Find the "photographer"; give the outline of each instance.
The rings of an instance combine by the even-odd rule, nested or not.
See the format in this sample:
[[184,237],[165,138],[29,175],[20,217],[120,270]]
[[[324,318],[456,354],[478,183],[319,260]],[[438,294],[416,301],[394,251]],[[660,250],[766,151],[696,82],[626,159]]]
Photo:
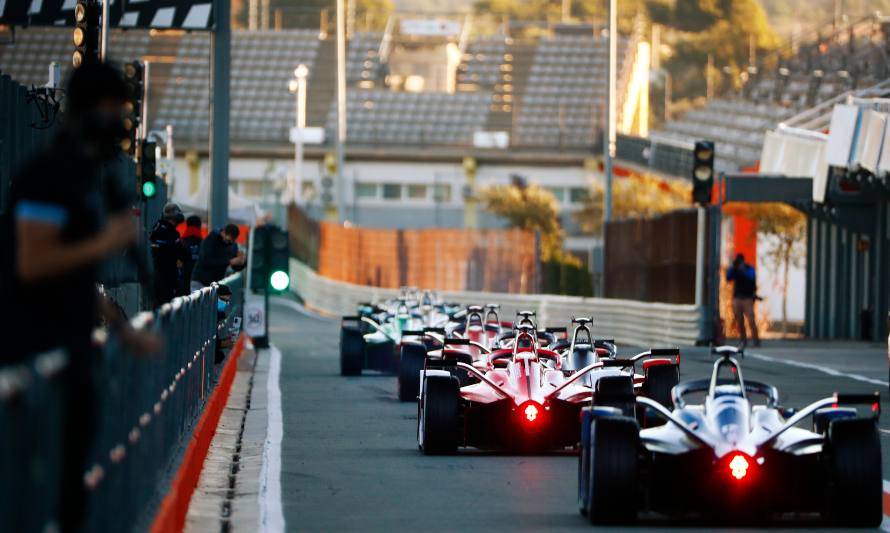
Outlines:
[[757,297],[756,272],[753,266],[746,263],[743,254],[738,254],[732,264],[727,270],[726,280],[733,283],[733,292],[732,307],[735,321],[740,334],[740,346],[744,348],[747,344],[747,334],[744,321],[748,322],[755,347],[760,347],[760,342],[755,317],[754,304]]

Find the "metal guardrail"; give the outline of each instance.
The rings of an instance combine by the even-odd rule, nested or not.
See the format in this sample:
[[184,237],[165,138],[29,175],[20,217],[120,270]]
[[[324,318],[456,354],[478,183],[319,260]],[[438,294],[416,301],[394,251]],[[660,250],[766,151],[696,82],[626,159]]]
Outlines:
[[[232,306],[225,320],[217,321],[217,284],[176,299],[152,313],[143,313],[132,320],[134,327],[158,332],[165,343],[160,354],[139,357],[128,353],[113,334],[105,341],[95,367],[99,412],[89,465],[83,479],[91,493],[85,531],[129,531],[148,521],[159,496],[164,493],[170,477],[224,365],[213,363],[220,338],[232,335],[239,324],[243,303],[243,277],[239,272],[221,281],[232,289]],[[63,352],[40,355],[21,365],[0,367],[0,529],[7,531],[58,531],[61,463],[65,453],[63,443],[65,368],[67,358]],[[90,364],[81,360],[69,364]]]
[[[546,325],[560,325],[568,323],[572,316],[594,316],[594,333],[612,338],[622,344],[638,346],[690,345],[704,337],[702,329],[703,307],[693,305],[650,303],[628,300],[550,295],[525,295],[479,292],[442,291],[443,299],[464,304],[480,304],[495,302],[501,304],[503,316],[511,316],[521,309],[535,310],[540,323]],[[291,287],[310,308],[333,315],[354,314],[358,302],[397,297],[399,290],[349,284],[324,278],[303,264],[291,259]]]

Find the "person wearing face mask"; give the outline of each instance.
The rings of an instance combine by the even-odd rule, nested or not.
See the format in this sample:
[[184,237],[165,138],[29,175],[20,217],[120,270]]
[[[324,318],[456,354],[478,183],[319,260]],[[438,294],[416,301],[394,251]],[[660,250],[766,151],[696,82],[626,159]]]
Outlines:
[[244,267],[246,258],[243,251],[239,250],[236,240],[241,232],[236,224],[228,224],[223,229],[210,232],[201,244],[199,254],[191,278],[191,291],[198,290],[224,278],[229,267],[236,271]]
[[225,358],[225,350],[231,348],[234,344],[234,340],[229,332],[226,328],[225,322],[231,305],[232,293],[231,288],[224,284],[220,284],[217,288],[217,309],[218,333],[215,354],[215,363],[221,363]]
[[176,227],[185,220],[181,208],[175,203],[168,203],[163,210],[163,216],[155,224],[149,237],[154,265],[155,278],[154,283],[155,296],[154,305],[159,306],[170,301],[175,297],[183,294],[180,289],[183,285],[184,271],[185,265],[190,262],[190,254],[181,239]]
[[117,177],[102,168],[121,156],[119,145],[126,132],[123,120],[127,89],[120,71],[108,64],[87,63],[73,71],[67,86],[64,114],[59,131],[49,146],[15,174],[10,189],[10,207],[2,222],[4,237],[12,243],[3,253],[2,291],[4,298],[0,319],[4,328],[4,348],[0,352],[0,365],[26,361],[33,355],[61,347],[69,359],[61,378],[63,462],[62,466],[60,528],[64,532],[81,530],[88,500],[83,478],[99,415],[98,364],[101,358],[92,341],[93,329],[103,320],[127,346],[153,352],[161,346],[157,339],[134,329],[97,290],[99,263],[132,247],[136,239],[136,220],[127,202],[113,199],[108,190]]

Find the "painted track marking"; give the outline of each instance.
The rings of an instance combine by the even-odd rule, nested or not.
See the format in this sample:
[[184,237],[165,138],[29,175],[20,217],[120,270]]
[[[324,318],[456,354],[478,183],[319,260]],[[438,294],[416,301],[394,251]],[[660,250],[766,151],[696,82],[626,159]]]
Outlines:
[[870,378],[856,374],[842,372],[833,368],[825,366],[768,356],[763,354],[747,352],[744,356],[767,362],[785,364],[785,365],[814,370],[836,377],[842,377],[865,383],[887,387],[889,385],[887,381]]
[[260,533],[279,533],[285,530],[282,502],[281,485],[281,445],[283,433],[283,425],[279,379],[281,363],[281,351],[272,345],[269,350],[270,360],[267,384],[267,433],[264,447],[259,492],[260,520],[259,529]]

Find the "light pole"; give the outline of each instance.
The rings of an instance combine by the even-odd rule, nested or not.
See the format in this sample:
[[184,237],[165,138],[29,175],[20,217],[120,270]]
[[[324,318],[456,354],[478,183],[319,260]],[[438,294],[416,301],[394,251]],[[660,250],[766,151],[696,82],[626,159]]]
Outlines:
[[608,59],[607,82],[607,115],[604,145],[604,170],[605,176],[604,207],[604,222],[609,222],[612,218],[613,198],[613,159],[615,155],[616,139],[616,120],[617,96],[616,92],[617,60],[617,44],[618,40],[617,27],[617,0],[609,0]]
[[300,196],[302,177],[303,149],[303,134],[306,124],[306,100],[307,78],[309,71],[305,64],[300,64],[294,71],[295,78],[289,81],[289,90],[295,94],[295,128],[293,139],[295,145],[294,158],[294,178],[292,188],[292,198],[296,204]]

